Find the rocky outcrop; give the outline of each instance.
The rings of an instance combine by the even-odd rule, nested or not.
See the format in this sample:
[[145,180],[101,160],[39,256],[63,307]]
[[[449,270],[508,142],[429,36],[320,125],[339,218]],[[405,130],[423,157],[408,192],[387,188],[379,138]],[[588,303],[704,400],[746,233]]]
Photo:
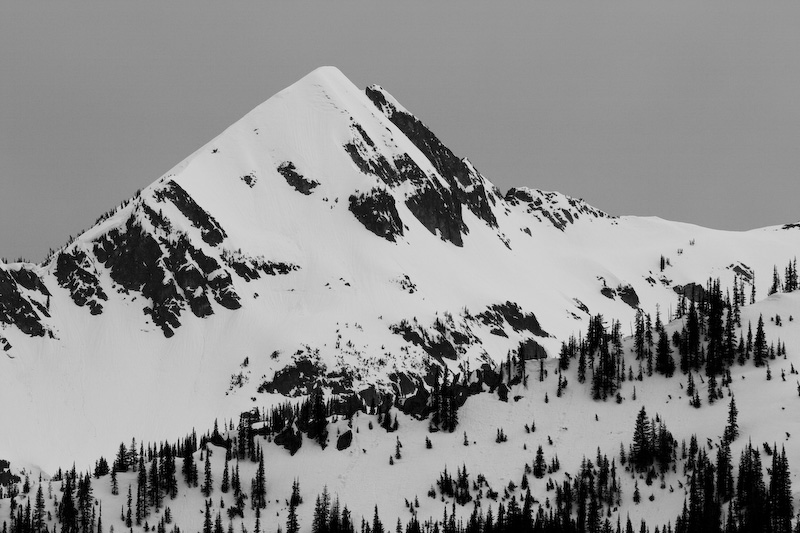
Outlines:
[[170,200],[191,223],[192,225],[200,230],[203,240],[212,246],[220,244],[227,235],[224,230],[212,216],[201,208],[187,192],[179,185],[175,181],[170,180],[161,188],[154,191],[154,196],[158,202],[164,201],[165,198]]
[[291,263],[267,261],[259,257],[256,258],[247,256],[239,252],[232,252],[224,250],[222,254],[222,259],[226,265],[247,282],[260,278],[262,273],[269,276],[285,275],[300,269],[300,267]]
[[685,296],[689,301],[698,302],[704,301],[706,298],[706,290],[702,285],[692,282],[685,285],[678,285],[672,288],[676,294]]
[[310,195],[315,187],[319,186],[319,182],[307,179],[298,172],[294,164],[290,161],[285,161],[278,166],[277,171],[286,181],[289,185],[302,194],[306,195]]
[[496,304],[488,307],[487,310],[476,316],[486,325],[499,325],[504,321],[510,325],[517,332],[527,332],[540,337],[549,337],[548,333],[542,329],[536,317],[533,313],[527,313],[523,312],[519,305],[513,302],[508,301],[502,304]]
[[622,285],[617,288],[617,293],[622,301],[634,309],[638,308],[640,301],[638,295],[635,290],[631,285]]
[[144,310],[162,330],[165,336],[170,337],[181,324],[178,319],[183,309],[183,304],[187,302],[195,316],[202,317],[213,314],[208,295],[228,310],[240,308],[239,298],[234,289],[230,275],[216,260],[193,246],[185,235],[179,234],[174,240],[165,238],[157,241],[155,237],[144,230],[133,214],[128,220],[124,228],[115,228],[95,241],[93,251],[98,260],[108,268],[112,279],[125,290],[139,292],[153,304]]
[[24,333],[30,336],[44,336],[46,331],[41,318],[30,301],[23,295],[19,285],[10,271],[0,267],[0,322],[14,325]]
[[358,123],[354,123],[350,126],[353,133],[353,139],[344,145],[345,150],[362,173],[375,176],[379,178],[389,187],[393,187],[401,183],[402,179],[397,170],[389,162],[384,155],[377,151],[375,144],[369,136]]
[[455,202],[465,205],[476,216],[491,227],[497,227],[497,222],[491,207],[490,195],[485,188],[484,181],[467,161],[456,156],[420,121],[413,115],[398,108],[388,100],[382,89],[376,86],[366,88],[366,94],[377,108],[381,110],[394,125],[398,127],[425,156],[447,183]]
[[398,213],[393,196],[383,189],[374,188],[368,192],[349,196],[349,209],[360,223],[374,234],[391,242],[395,242],[397,238],[403,236],[403,224]]
[[442,188],[435,188],[429,184],[409,196],[406,202],[407,207],[419,222],[434,235],[438,235],[442,240],[450,242],[457,246],[463,246],[463,235],[469,231],[462,218],[461,204],[456,200],[451,192]]
[[336,446],[337,450],[342,451],[350,447],[352,442],[353,436],[352,430],[348,430],[338,436]]
[[540,221],[547,221],[561,231],[565,231],[568,226],[574,224],[583,217],[588,218],[613,218],[606,213],[587,204],[583,200],[577,199],[555,192],[548,192],[535,189],[530,189],[524,188],[512,188],[507,191],[504,199],[510,205],[523,207],[526,211]]
[[56,261],[55,276],[60,286],[68,290],[72,299],[76,305],[88,307],[92,315],[102,314],[103,307],[100,301],[107,301],[108,297],[102,288],[99,280],[93,269],[89,258],[84,251],[77,247],[70,251],[64,251],[58,254]]
[[289,451],[292,456],[301,448],[303,439],[301,431],[293,427],[293,425],[288,425],[281,431],[275,435],[274,440],[275,444],[283,447]]

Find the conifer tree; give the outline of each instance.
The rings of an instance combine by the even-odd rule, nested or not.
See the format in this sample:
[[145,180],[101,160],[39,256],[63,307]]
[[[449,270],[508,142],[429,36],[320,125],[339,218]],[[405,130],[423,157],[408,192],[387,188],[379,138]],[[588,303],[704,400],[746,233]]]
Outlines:
[[735,399],[732,395],[729,405],[728,416],[728,421],[723,436],[723,441],[729,443],[734,441],[738,437],[739,433],[737,419],[738,411],[735,404]]
[[142,520],[148,515],[147,498],[147,473],[145,469],[142,455],[140,453],[137,469],[137,490],[135,514],[136,524],[137,526],[142,524]]
[[251,496],[253,509],[262,509],[266,507],[266,495],[265,474],[263,452],[262,453],[259,448],[259,462],[256,474],[251,484]]
[[149,505],[155,508],[156,512],[160,509],[163,500],[161,491],[162,487],[161,475],[158,464],[158,460],[154,459],[151,463],[149,478]]
[[119,492],[118,487],[118,482],[116,473],[117,471],[116,469],[112,469],[111,472],[111,494],[114,495],[118,495]]
[[773,445],[772,466],[770,470],[769,496],[770,502],[769,516],[770,520],[770,531],[778,533],[791,533],[791,521],[793,517],[793,508],[791,488],[791,475],[785,451],[782,446],[781,454],[777,453],[777,446]]
[[303,500],[300,493],[299,480],[295,479],[292,486],[292,492],[290,498],[290,505],[298,506],[298,505],[302,504]]
[[767,356],[767,347],[764,329],[763,315],[760,314],[753,346],[753,358],[755,366],[759,367],[765,365],[765,359]]
[[730,448],[728,441],[723,440],[717,450],[716,480],[717,494],[721,501],[725,502],[729,501],[733,494],[733,479]]
[[129,483],[127,498],[127,509],[125,517],[125,523],[126,527],[131,528],[133,523],[132,516],[132,488]]
[[204,481],[200,490],[207,499],[213,491],[213,482],[211,470],[210,458],[210,454],[208,449],[206,449],[204,468]]
[[205,500],[205,511],[203,525],[202,533],[212,533],[213,524],[211,517],[211,500]]
[[164,493],[169,495],[170,499],[175,499],[177,497],[178,487],[176,475],[175,452],[171,446],[166,446],[163,458],[163,465],[160,472]]
[[540,444],[537,449],[532,472],[534,476],[538,479],[543,478],[546,472],[546,463],[544,458],[543,449]]
[[119,449],[115,460],[113,466],[113,470],[120,472],[124,472],[128,470],[128,453],[124,443],[120,443]]
[[227,456],[224,464],[223,475],[220,489],[222,493],[229,493],[230,485],[229,462]]
[[128,456],[127,459],[127,463],[132,470],[136,471],[138,464],[139,457],[137,453],[136,442],[135,438],[133,438],[130,446],[127,451]]
[[660,328],[657,346],[656,367],[655,371],[668,377],[672,376],[675,370],[675,363],[672,357],[672,351],[670,345],[669,339],[664,329]]
[[186,446],[185,449],[182,471],[186,484],[190,487],[197,487],[198,477],[197,467],[195,463],[193,454],[190,447]]
[[772,285],[768,293],[770,295],[780,292],[782,289],[780,278],[778,272],[776,264],[774,268]]
[[324,486],[322,494],[317,496],[315,506],[312,524],[312,533],[328,533],[328,525],[331,512],[330,509],[330,497],[326,486]]
[[299,533],[299,528],[297,516],[296,511],[296,505],[290,502],[289,513],[288,511],[286,526],[286,533]]
[[78,531],[78,513],[73,498],[73,477],[67,476],[64,490],[59,509],[59,515],[62,525],[62,533],[74,533]]
[[32,521],[33,533],[39,533],[43,532],[45,512],[45,504],[42,485],[43,484],[39,483],[37,491]]
[[372,526],[372,533],[385,533],[384,530],[383,525],[379,517],[377,505],[375,505]]
[[632,449],[630,460],[637,470],[641,471],[652,463],[651,440],[652,442],[651,430],[647,415],[643,405],[637,416],[635,424]]

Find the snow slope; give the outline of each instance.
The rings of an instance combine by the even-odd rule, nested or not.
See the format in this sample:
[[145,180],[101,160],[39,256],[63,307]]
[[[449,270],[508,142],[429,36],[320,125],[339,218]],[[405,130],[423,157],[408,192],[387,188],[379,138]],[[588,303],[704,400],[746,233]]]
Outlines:
[[[772,227],[743,232],[724,232],[656,218],[613,217],[562,194],[515,188],[504,196],[468,161],[457,158],[389,94],[377,85],[361,92],[337,68],[322,67],[266,101],[42,264],[0,264],[0,335],[8,349],[0,360],[2,410],[0,441],[0,457],[49,470],[73,463],[87,466],[133,436],[148,441],[179,438],[193,427],[206,428],[216,419],[236,419],[242,411],[284,400],[281,394],[256,392],[279,371],[307,357],[327,373],[342,370],[353,378],[352,390],[392,390],[398,373],[420,379],[437,361],[456,374],[501,361],[531,340],[553,357],[567,336],[585,330],[591,313],[632,323],[636,305],[665,313],[677,302],[675,287],[719,276],[729,286],[736,272],[755,273],[758,296],[766,294],[774,264],[781,268],[798,252],[800,230]],[[521,314],[534,317],[539,327],[517,328],[507,316],[478,316],[507,301],[517,305]],[[444,346],[444,352],[416,344],[395,332],[403,322]],[[671,263],[661,273],[658,262],[663,254]],[[476,397],[466,409],[486,409]]]

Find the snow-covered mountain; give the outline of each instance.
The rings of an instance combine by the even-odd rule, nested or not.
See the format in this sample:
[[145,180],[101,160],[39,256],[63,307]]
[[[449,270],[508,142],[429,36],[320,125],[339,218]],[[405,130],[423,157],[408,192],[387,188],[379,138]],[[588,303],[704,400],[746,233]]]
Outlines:
[[40,264],[0,264],[0,373],[3,377],[0,457],[50,470],[73,463],[85,466],[133,436],[151,441],[174,438],[218,420],[238,420],[239,413],[304,394],[321,383],[330,394],[353,395],[364,405],[397,397],[411,415],[425,407],[434,367],[445,366],[455,379],[490,374],[513,353],[530,358],[557,357],[562,341],[587,329],[592,314],[632,324],[638,308],[671,316],[679,294],[693,295],[711,276],[730,286],[735,278],[763,297],[771,284],[774,264],[781,268],[800,250],[800,232],[796,224],[741,232],[720,231],[651,217],[614,216],[560,193],[518,188],[502,193],[468,161],[455,155],[417,118],[378,85],[360,91],[337,69],[324,66],[272,97]]

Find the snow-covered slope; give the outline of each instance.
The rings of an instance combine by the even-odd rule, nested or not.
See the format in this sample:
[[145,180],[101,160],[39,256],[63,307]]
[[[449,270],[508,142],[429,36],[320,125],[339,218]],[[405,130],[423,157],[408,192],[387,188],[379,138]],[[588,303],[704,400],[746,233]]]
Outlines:
[[[456,157],[415,117],[378,85],[361,92],[336,68],[323,67],[275,95],[51,257],[44,265],[0,264],[0,361],[2,412],[0,443],[0,457],[52,469],[74,462],[84,466],[133,436],[151,441],[174,438],[258,406],[267,406],[322,383],[359,394],[364,403],[398,392],[402,400],[420,393],[433,365],[441,364],[458,376],[505,361],[509,352],[556,357],[562,340],[587,328],[589,316],[599,313],[630,325],[638,307],[668,313],[682,287],[718,276],[729,286],[736,275],[749,284],[754,272],[758,296],[767,293],[774,264],[782,268],[800,249],[800,230],[789,226],[738,232],[719,231],[655,218],[615,217],[559,193],[516,188],[503,195],[467,160]],[[302,361],[310,361],[314,376],[291,371]]]

